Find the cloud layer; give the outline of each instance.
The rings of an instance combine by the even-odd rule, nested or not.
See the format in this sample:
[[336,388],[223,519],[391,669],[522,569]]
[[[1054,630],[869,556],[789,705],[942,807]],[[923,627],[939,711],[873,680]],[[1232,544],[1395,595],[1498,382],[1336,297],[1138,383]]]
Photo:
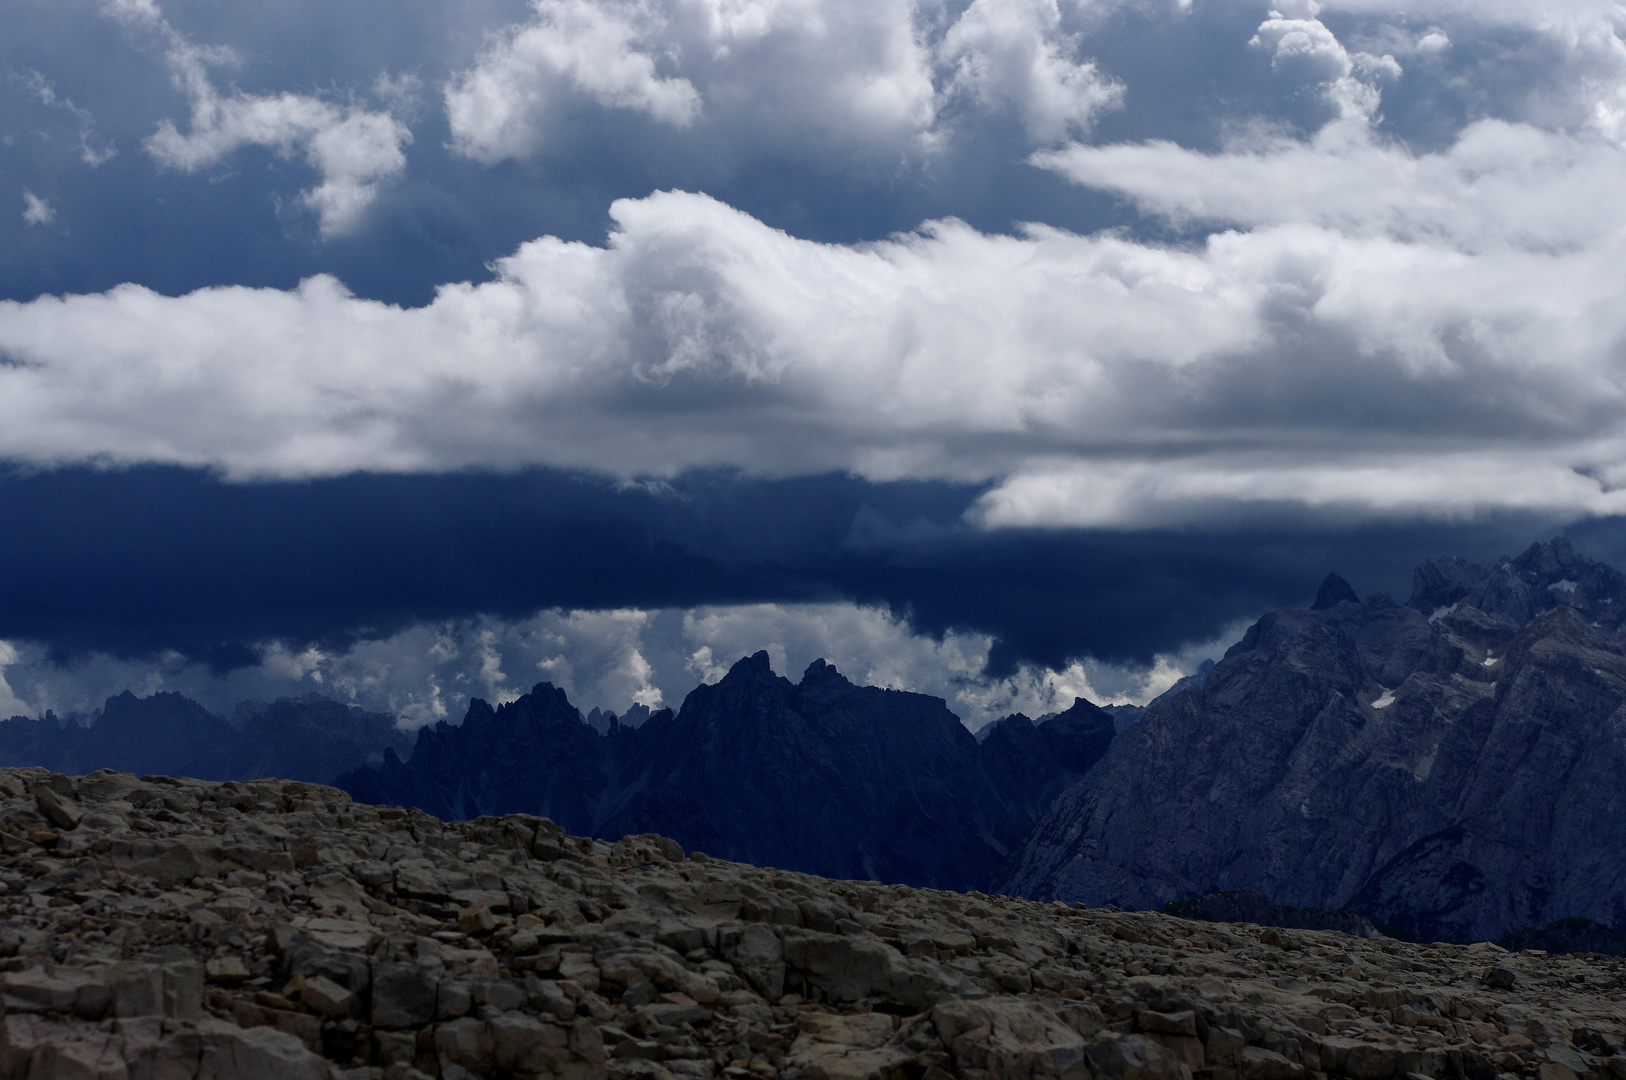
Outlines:
[[[1328,110],[1313,132],[1243,127],[1216,153],[1163,142],[1070,145],[1038,152],[1032,165],[1125,201],[1191,237],[1176,243],[1030,224],[1016,235],[989,234],[948,218],[887,239],[841,246],[797,238],[704,194],[669,191],[615,202],[604,247],[544,237],[497,261],[494,281],[445,285],[427,307],[405,309],[352,296],[335,278],[314,276],[292,291],[219,287],[170,298],[140,288],[0,305],[0,454],[25,462],[159,462],[218,468],[238,478],[543,466],[668,479],[689,469],[730,468],[768,477],[847,471],[871,480],[936,479],[993,484],[972,519],[988,526],[1166,527],[1270,505],[1349,516],[1463,518],[1504,509],[1578,515],[1623,512],[1626,312],[1617,302],[1618,268],[1626,264],[1626,212],[1612,193],[1626,164],[1613,111],[1626,80],[1626,53],[1598,19],[1572,41],[1587,74],[1571,87],[1580,127],[1547,127],[1530,119],[1480,118],[1439,150],[1415,150],[1379,128],[1382,95],[1404,72],[1395,55],[1347,48],[1310,3],[1271,12],[1244,47]],[[556,101],[578,96],[682,130],[705,121],[740,131],[766,91],[779,125],[927,139],[958,97],[1010,111],[1038,143],[1062,138],[1115,98],[1048,0],[979,0],[929,34],[915,6],[822,4],[667,5],[539,0],[532,21],[499,36],[446,90],[453,135],[462,151],[485,162],[538,151]],[[123,16],[167,34],[170,61],[195,105],[190,134],[163,127],[148,145],[163,162],[193,168],[246,143],[305,148],[326,179],[306,196],[333,229],[355,219],[378,178],[399,169],[406,130],[390,117],[298,96],[219,95],[207,79],[208,56],[173,32],[146,0],[121,0]],[[1433,28],[1396,44],[1409,62],[1452,45]]]
[[[1265,501],[1379,514],[1460,516],[1498,508],[1617,513],[1622,407],[1619,361],[1626,323],[1609,269],[1624,256],[1620,229],[1544,231],[1536,243],[1476,232],[1472,249],[1442,236],[1359,235],[1318,222],[1283,222],[1215,234],[1193,250],[1032,228],[1024,238],[990,236],[949,221],[896,240],[849,248],[795,240],[701,195],[667,193],[617,204],[608,248],[539,240],[500,263],[496,282],[446,287],[429,307],[405,310],[352,297],[333,278],[313,278],[291,292],[220,287],[173,299],[130,285],[103,295],[0,304],[0,453],[28,462],[150,461],[219,467],[238,477],[540,465],[669,477],[688,468],[732,467],[769,477],[846,470],[871,479],[925,478],[999,482],[986,507],[989,524],[1162,525],[1211,516],[1216,506]],[[1626,164],[1615,147],[1569,146],[1562,184],[1602,183],[1602,166]],[[1487,188],[1504,178],[1489,167],[1476,174]]]
[[1401,593],[1415,558],[1463,549],[1489,559],[1567,522],[1626,514],[1622,172],[1626,127],[1626,12],[1615,2],[1288,0],[1273,6],[1049,0],[498,0],[198,5],[176,0],[16,0],[0,50],[0,311],[0,487],[0,635],[25,657],[107,656],[138,667],[169,651],[220,670],[362,672],[373,656],[455,650],[435,675],[522,689],[543,656],[504,643],[522,625],[570,639],[556,670],[609,699],[655,690],[759,643],[866,641],[920,685],[978,669],[991,686],[1029,667],[1061,680],[1080,656],[1142,670],[1266,607],[1296,601],[1329,568]]

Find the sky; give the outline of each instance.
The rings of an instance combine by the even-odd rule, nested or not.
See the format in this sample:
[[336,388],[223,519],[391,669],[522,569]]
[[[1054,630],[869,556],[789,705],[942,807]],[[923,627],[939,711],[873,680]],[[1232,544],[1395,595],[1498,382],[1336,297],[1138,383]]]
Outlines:
[[1142,702],[1223,649],[1266,609],[1306,603],[1327,571],[1404,601],[1416,562],[1451,552],[1486,561],[1562,532],[1599,558],[1626,555],[1626,200],[1626,5],[1575,0],[1206,2],[1202,0],[287,0],[0,0],[0,595],[0,714],[87,713],[111,692],[179,690],[227,713],[235,701],[316,690],[418,723],[460,718],[470,695],[505,701],[545,678],[585,709],[669,705],[759,647],[790,677],[821,655],[859,681],[938,694],[970,724],[1092,701]]

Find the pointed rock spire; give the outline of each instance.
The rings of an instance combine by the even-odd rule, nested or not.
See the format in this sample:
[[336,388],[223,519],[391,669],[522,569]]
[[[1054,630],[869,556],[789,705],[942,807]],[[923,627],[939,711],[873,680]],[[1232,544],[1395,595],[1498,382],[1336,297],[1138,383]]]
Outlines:
[[1359,597],[1345,579],[1335,573],[1329,573],[1319,586],[1314,602],[1311,606],[1311,610],[1323,610],[1331,608],[1344,601],[1359,603]]

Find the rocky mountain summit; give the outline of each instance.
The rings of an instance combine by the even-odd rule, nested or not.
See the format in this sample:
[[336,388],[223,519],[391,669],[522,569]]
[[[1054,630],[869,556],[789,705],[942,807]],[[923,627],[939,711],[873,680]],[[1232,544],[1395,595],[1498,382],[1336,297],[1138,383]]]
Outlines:
[[692,690],[677,713],[657,711],[634,728],[614,724],[601,736],[560,690],[546,683],[498,709],[475,699],[461,725],[442,723],[422,730],[408,762],[387,754],[383,764],[342,775],[335,783],[363,802],[417,807],[443,820],[523,812],[546,816],[576,833],[612,840],[628,834],[657,832],[724,858],[832,876],[961,889],[985,887],[1051,800],[1091,768],[1114,738],[1113,717],[1084,699],[1042,725],[1012,716],[979,743],[939,697],[856,685],[823,660],[813,662],[796,684],[772,672],[766,651],[740,660],[721,681]]
[[1486,569],[1453,557],[1422,565],[1407,605],[1377,594],[1361,600],[1343,580],[1329,577],[1311,608],[1277,611],[1259,620],[1200,684],[1148,707],[1087,776],[1053,803],[1007,868],[1003,889],[1035,898],[1147,908],[1219,891],[1257,889],[1278,905],[1354,910],[1417,940],[1493,940],[1523,928],[1580,917],[1620,933],[1626,926],[1626,577],[1554,540]]
[[1493,945],[1408,945],[1388,939],[1189,922],[1177,918],[823,878],[720,861],[653,834],[596,842],[519,813],[447,824],[414,810],[358,805],[334,788],[291,782],[214,783],[104,772],[74,778],[37,769],[0,769],[0,1080],[542,1080],[1514,1080],[1626,1080],[1626,961],[1603,957],[1508,953]]

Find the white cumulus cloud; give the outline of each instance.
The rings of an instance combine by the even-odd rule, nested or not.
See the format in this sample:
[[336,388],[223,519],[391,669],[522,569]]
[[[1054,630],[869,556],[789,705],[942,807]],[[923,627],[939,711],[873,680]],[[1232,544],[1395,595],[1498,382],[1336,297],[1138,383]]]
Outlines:
[[941,117],[959,107],[1016,118],[1036,144],[1047,144],[1088,127],[1098,113],[1118,103],[1123,88],[1080,54],[1081,38],[1067,31],[1057,0],[977,0],[953,19],[919,0],[535,0],[533,20],[499,34],[474,67],[451,78],[444,94],[457,149],[483,162],[525,157],[546,148],[550,128],[579,101],[644,114],[660,123],[686,129],[702,121],[736,155],[762,151],[818,158],[837,148],[905,156],[927,149],[945,133]]
[[[1262,504],[1344,517],[1464,519],[1504,509],[1570,515],[1626,513],[1626,313],[1617,290],[1626,255],[1626,204],[1615,196],[1626,153],[1606,125],[1485,117],[1439,148],[1418,150],[1387,135],[1379,119],[1391,61],[1344,47],[1308,2],[1263,21],[1253,55],[1332,104],[1325,126],[1303,138],[1246,126],[1218,151],[1161,142],[1062,146],[1032,160],[1079,185],[1108,191],[1185,232],[1172,244],[1112,231],[1086,236],[1039,224],[1002,236],[947,219],[877,242],[830,245],[793,237],[703,194],[668,191],[613,203],[603,246],[541,237],[495,263],[494,281],[444,285],[430,304],[408,309],[354,297],[333,277],[317,276],[290,290],[217,287],[170,298],[131,284],[99,294],[0,303],[0,457],[27,462],[163,462],[216,468],[236,478],[539,466],[594,470],[641,482],[713,466],[773,477],[844,470],[870,479],[935,478],[989,483],[974,518],[985,525],[1168,525],[1219,519]],[[700,27],[675,55],[635,37],[659,78],[677,78],[697,54],[731,65],[752,48],[790,49],[840,33],[820,0],[695,8],[605,8],[656,27]],[[1601,109],[1626,87],[1600,59],[1594,81],[1566,86]],[[1013,8],[1034,34],[1059,34],[1043,7]],[[694,78],[705,111],[719,80]],[[1574,45],[1591,58],[1603,47],[1584,35]]]
[[1318,17],[1320,5],[1313,0],[1301,0],[1297,3],[1281,5],[1282,10],[1272,10],[1249,44],[1270,51],[1275,71],[1321,85],[1328,100],[1337,108],[1340,120],[1366,122],[1375,114],[1382,94],[1377,83],[1401,77],[1400,64],[1389,54],[1350,53]]
[[1011,110],[1020,118],[1032,142],[1045,145],[1088,128],[1100,112],[1120,102],[1123,86],[1103,75],[1093,62],[1076,60],[1080,41],[1062,31],[1062,14],[1055,0],[975,0],[948,31],[938,51],[940,61],[953,72],[948,81],[948,94],[968,93],[986,108]]
[[18,650],[12,642],[0,639],[0,720],[20,715],[31,715],[30,706],[15,695],[6,677],[7,669],[18,662],[20,655]]
[[543,137],[542,126],[553,98],[576,91],[607,107],[642,111],[657,120],[681,127],[691,124],[700,111],[700,95],[686,78],[659,75],[655,57],[643,49],[658,38],[666,20],[648,2],[595,2],[591,0],[537,0],[535,22],[512,30],[486,54],[480,66],[459,76],[446,90],[447,107],[457,145],[467,155],[488,161],[531,153]]
[[[1567,247],[1520,245],[1518,229],[1485,250],[1308,220],[1219,233],[1191,250],[1035,228],[1023,237],[990,236],[951,221],[884,243],[851,247],[799,241],[703,196],[669,193],[615,204],[616,229],[607,248],[539,239],[500,263],[497,281],[446,287],[426,308],[404,309],[353,297],[327,277],[288,291],[217,287],[170,299],[131,285],[100,294],[0,305],[0,454],[27,461],[158,461],[215,466],[242,477],[543,464],[649,477],[720,465],[772,476],[845,469],[874,479],[1095,476],[1070,488],[1071,509],[1031,496],[987,516],[996,523],[1090,520],[1123,525],[1211,515],[1216,505],[1259,499],[1382,513],[1459,516],[1530,501],[1529,488],[1491,482],[1510,460],[1571,479],[1538,489],[1546,509],[1613,513],[1621,497],[1596,476],[1619,457],[1626,392],[1617,362],[1626,327],[1608,269],[1621,264],[1626,233],[1605,227]],[[1566,186],[1619,159],[1618,150],[1577,146],[1556,178]],[[1396,499],[1405,477],[1449,485],[1451,498]]]

